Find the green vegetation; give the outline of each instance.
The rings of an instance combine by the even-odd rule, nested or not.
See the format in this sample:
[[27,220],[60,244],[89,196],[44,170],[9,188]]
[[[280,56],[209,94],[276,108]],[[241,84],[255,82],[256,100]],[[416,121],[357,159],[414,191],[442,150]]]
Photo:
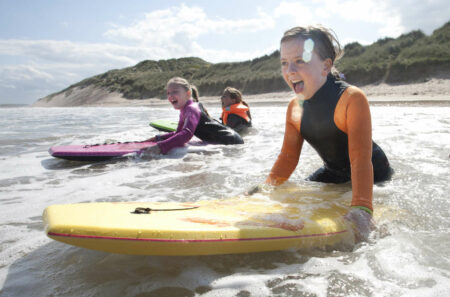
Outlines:
[[[118,70],[113,70],[84,80],[60,92],[69,92],[75,87],[85,87],[91,85],[102,87],[122,93],[126,99],[139,99],[153,97],[165,98],[165,91],[166,83],[171,77],[178,76],[184,77],[197,86],[201,95],[220,95],[226,86],[232,86],[238,88],[245,94],[254,94],[288,90],[280,74],[279,51],[249,61],[230,63],[209,63],[199,58],[186,58],[154,61],[148,60],[141,62],[134,66]],[[415,31],[402,35],[396,39],[388,38],[381,39],[371,45],[363,46],[356,42],[345,45],[345,56],[336,63],[337,68],[345,75],[348,82],[358,85],[383,82],[390,83],[403,83],[424,80],[434,76],[448,76],[450,72],[450,22],[447,22],[444,26],[434,31],[431,36],[426,36],[422,31]]]
[[345,74],[347,80],[352,83],[361,85],[380,82],[393,83],[398,83],[424,80],[433,76],[446,75],[450,75],[450,21],[442,27],[434,31],[431,36],[426,36],[422,31],[413,31],[407,34],[402,35],[395,39],[389,38],[381,39],[371,45],[364,47],[357,43],[347,44],[344,49],[345,55],[337,64],[338,69]]

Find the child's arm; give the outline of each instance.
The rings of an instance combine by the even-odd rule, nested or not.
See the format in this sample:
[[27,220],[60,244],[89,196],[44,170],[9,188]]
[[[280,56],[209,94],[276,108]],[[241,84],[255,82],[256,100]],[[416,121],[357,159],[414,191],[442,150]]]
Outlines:
[[194,134],[200,119],[200,111],[194,108],[189,108],[185,112],[183,119],[180,119],[179,128],[176,132],[171,132],[163,135],[165,139],[157,143],[161,151],[161,153],[165,154],[172,149],[176,147],[181,147],[186,143],[192,138]]
[[163,134],[156,135],[153,139],[158,142],[158,141],[162,141],[167,139],[173,136],[174,134],[175,136],[176,131],[172,131],[174,132],[170,132]]
[[339,129],[347,133],[348,137],[349,156],[351,167],[352,193],[352,206],[364,207],[373,210],[372,205],[373,178],[372,153],[372,133],[371,118],[369,104],[366,97],[362,91],[355,87],[349,87],[343,94],[336,108],[335,117],[335,122]]
[[286,127],[282,149],[265,183],[273,185],[279,185],[285,182],[290,176],[295,169],[298,163],[304,139],[300,134],[300,123],[302,111],[296,99],[294,99],[289,103],[286,119]]

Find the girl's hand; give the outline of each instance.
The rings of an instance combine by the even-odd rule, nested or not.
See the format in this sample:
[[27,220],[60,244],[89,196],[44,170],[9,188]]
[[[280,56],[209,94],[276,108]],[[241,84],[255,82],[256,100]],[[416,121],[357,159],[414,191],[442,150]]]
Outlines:
[[359,208],[354,207],[343,217],[353,224],[353,229],[355,236],[357,242],[363,241],[367,241],[369,236],[370,232],[375,229],[375,225],[372,219],[372,215],[365,211]]

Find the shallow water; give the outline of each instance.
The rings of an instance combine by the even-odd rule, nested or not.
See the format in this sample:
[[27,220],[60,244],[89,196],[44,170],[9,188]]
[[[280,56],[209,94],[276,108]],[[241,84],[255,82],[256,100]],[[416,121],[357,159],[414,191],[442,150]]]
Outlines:
[[[178,148],[167,156],[145,161],[135,156],[107,162],[83,163],[54,159],[46,152],[51,145],[76,143],[88,144],[110,141],[143,140],[156,133],[148,124],[150,120],[165,118],[177,119],[178,113],[169,107],[143,108],[0,108],[0,296],[286,296],[448,296],[450,292],[449,201],[450,106],[372,106],[373,138],[386,152],[396,172],[392,180],[374,188],[374,204],[391,210],[378,219],[378,230],[373,233],[370,242],[356,246],[353,251],[287,251],[253,254],[189,257],[164,257],[116,255],[73,247],[50,240],[44,233],[41,216],[45,207],[52,204],[103,201],[192,201],[231,197],[264,180],[275,160],[282,143],[286,105],[252,106],[255,127],[244,139],[245,145]],[[304,181],[306,176],[322,164],[310,147],[305,145],[299,165],[287,186],[311,187],[320,193],[325,186]],[[344,197],[351,197],[350,185],[338,185],[333,189]],[[218,107],[209,107],[211,115],[219,116]]]

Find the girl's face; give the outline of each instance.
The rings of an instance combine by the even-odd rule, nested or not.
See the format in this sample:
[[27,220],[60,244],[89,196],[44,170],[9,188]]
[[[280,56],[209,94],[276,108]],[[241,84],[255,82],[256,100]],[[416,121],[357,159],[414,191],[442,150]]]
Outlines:
[[282,43],[280,49],[280,55],[282,74],[284,79],[289,86],[296,94],[299,99],[307,100],[311,98],[316,92],[326,82],[326,78],[331,69],[332,64],[330,58],[323,61],[320,58],[313,49],[314,45],[313,41],[309,39],[306,41],[300,38],[295,38]]
[[167,91],[168,101],[173,105],[174,109],[181,110],[185,105],[190,98],[191,97],[191,93],[190,91],[186,91],[182,86],[175,84],[169,84]]
[[221,98],[222,107],[224,108],[229,106],[235,104],[235,100],[233,100],[227,93],[225,96],[224,94]]

